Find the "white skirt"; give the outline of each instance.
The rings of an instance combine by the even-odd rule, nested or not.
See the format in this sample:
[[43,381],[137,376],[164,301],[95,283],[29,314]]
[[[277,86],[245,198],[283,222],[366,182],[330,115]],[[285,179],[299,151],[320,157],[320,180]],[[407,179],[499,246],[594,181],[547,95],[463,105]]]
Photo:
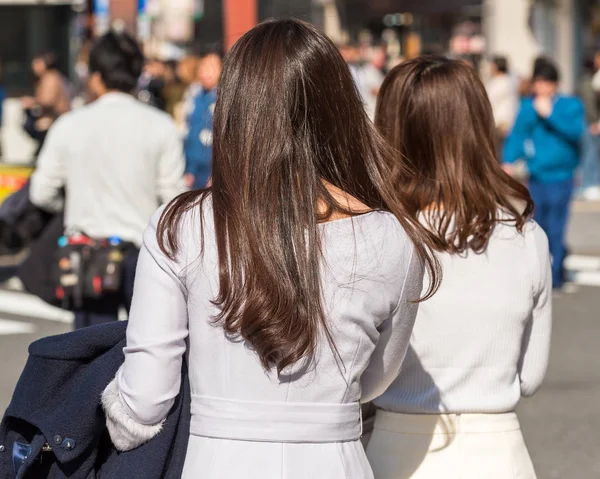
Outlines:
[[275,443],[206,438],[197,436],[190,436],[182,479],[372,479],[373,475],[360,440],[338,443]]
[[536,479],[536,475],[520,429],[519,422],[515,413],[493,414],[427,415],[398,414],[378,410],[373,432],[366,450],[376,479]]

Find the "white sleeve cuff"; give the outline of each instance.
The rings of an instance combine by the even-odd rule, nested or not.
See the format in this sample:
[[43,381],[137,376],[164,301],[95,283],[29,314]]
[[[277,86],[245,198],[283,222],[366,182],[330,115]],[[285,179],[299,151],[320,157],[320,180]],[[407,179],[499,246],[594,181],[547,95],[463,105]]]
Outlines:
[[165,420],[153,425],[145,425],[137,422],[130,417],[120,395],[117,379],[115,377],[103,392],[101,400],[106,417],[106,423],[111,439],[117,450],[122,451],[128,451],[136,448],[149,441],[161,432]]

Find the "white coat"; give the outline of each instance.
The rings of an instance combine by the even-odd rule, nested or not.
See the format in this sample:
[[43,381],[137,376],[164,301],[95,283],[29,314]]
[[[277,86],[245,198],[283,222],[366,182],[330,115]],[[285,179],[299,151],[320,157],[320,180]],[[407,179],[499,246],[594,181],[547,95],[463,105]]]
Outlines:
[[[296,366],[280,375],[263,369],[257,356],[246,342],[228,339],[222,328],[210,321],[218,312],[212,303],[218,292],[218,265],[211,206],[207,201],[204,213],[204,254],[200,256],[200,214],[197,209],[187,214],[181,228],[181,251],[176,261],[171,261],[161,251],[155,239],[159,210],[145,234],[139,261],[125,352],[125,362],[111,386],[119,390],[118,399],[127,418],[109,417],[109,429],[116,444],[133,447],[152,436],[166,415],[179,391],[181,363],[187,357],[192,395],[191,435],[183,478],[229,479],[236,478],[253,479],[367,479],[373,475],[361,443],[360,399],[368,401],[382,393],[397,375],[409,342],[423,280],[423,269],[412,244],[394,216],[388,213],[373,212],[320,225],[323,245],[322,284],[325,310],[339,356],[339,361],[325,340],[319,345],[314,366],[307,369]],[[132,436],[131,421],[138,425]]]

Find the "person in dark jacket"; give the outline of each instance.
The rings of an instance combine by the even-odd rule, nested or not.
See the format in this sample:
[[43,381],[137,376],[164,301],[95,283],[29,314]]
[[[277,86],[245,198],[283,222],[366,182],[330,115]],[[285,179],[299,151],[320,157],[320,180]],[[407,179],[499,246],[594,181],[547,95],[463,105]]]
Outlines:
[[212,52],[203,56],[198,66],[198,79],[203,89],[196,96],[194,100],[194,108],[188,120],[189,126],[187,135],[184,142],[184,147],[186,160],[185,177],[186,187],[197,189],[206,187],[211,175],[213,132],[213,116],[216,99],[217,86],[222,68],[222,62],[219,54]]
[[43,339],[32,344],[28,361],[16,387],[12,400],[0,425],[0,479],[30,478],[41,479],[112,479],[116,478],[173,479],[181,477],[187,450],[190,418],[190,391],[185,365],[183,370],[181,393],[162,426],[161,433],[151,440],[132,451],[118,454],[107,433],[105,416],[102,411],[101,395],[124,361],[123,351],[127,322],[113,322]]

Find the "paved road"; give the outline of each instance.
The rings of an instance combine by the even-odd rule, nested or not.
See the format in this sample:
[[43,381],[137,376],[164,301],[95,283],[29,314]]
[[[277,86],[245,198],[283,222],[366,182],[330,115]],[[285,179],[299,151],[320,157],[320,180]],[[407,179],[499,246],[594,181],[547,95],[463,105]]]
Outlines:
[[600,414],[598,410],[600,403],[600,288],[582,287],[578,292],[558,298],[554,302],[555,311],[553,341],[549,371],[543,387],[533,398],[521,402],[519,413],[526,440],[540,479],[585,479],[600,478]]
[[[579,286],[576,292],[555,298],[555,324],[550,365],[546,382],[537,395],[520,403],[519,413],[527,443],[540,479],[600,479],[600,376],[600,286],[600,267],[593,266],[600,260],[600,204],[576,204],[570,234],[570,245],[575,254],[582,256],[576,263],[594,271],[588,271],[581,282],[597,286]],[[8,403],[15,383],[26,360],[28,344],[39,337],[68,331],[69,325],[61,322],[37,319],[42,316],[60,319],[60,315],[49,312],[24,297],[3,297],[0,291],[0,411],[4,410]]]
[[573,213],[571,217],[568,239],[569,248],[573,251],[579,254],[584,255],[600,256],[600,202],[583,202],[574,204],[572,209]]
[[9,403],[12,391],[26,362],[28,345],[35,340],[45,336],[63,333],[70,329],[69,324],[30,317],[24,317],[1,312],[2,307],[0,303],[0,414],[4,411]]

